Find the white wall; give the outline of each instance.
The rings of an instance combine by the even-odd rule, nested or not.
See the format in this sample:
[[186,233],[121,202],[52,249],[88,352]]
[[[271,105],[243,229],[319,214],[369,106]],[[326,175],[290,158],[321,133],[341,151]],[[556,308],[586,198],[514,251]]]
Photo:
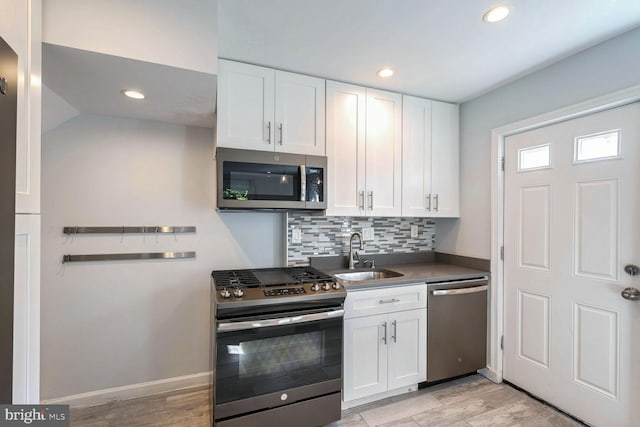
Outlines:
[[[210,371],[209,277],[212,269],[283,266],[282,214],[262,213],[215,213],[215,167],[213,159],[213,130],[154,122],[82,114],[43,135],[42,333],[42,399],[50,399],[103,389]],[[81,235],[71,238],[62,233],[63,226],[156,225],[196,225],[197,234],[160,236],[126,235]],[[61,264],[63,254],[177,251],[196,250],[196,260],[101,262]]]
[[43,0],[43,42],[156,63],[213,74],[217,74],[217,0]]
[[490,259],[490,172],[491,130],[497,127],[573,104],[640,83],[640,29],[636,29],[561,61],[468,102],[462,104],[460,112],[461,126],[461,220],[443,219],[437,221],[436,251]]

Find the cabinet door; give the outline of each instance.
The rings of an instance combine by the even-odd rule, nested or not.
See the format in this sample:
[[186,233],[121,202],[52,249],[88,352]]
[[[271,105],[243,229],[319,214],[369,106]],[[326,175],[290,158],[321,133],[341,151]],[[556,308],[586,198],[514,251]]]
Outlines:
[[432,101],[432,185],[431,189],[432,195],[432,210],[433,216],[442,217],[459,217],[459,118],[458,105]]
[[364,214],[365,170],[364,160],[365,146],[365,128],[366,88],[332,81],[326,81],[326,152],[328,160],[328,201],[326,213],[329,216],[360,216]]
[[325,80],[313,77],[281,71],[276,71],[275,77],[276,81],[275,102],[275,150],[281,152],[325,156]]
[[41,0],[11,0],[3,2],[3,9],[0,15],[0,36],[5,40],[18,56],[16,152],[16,213],[40,213],[40,185],[41,109],[41,44],[42,40],[41,7]]
[[274,121],[274,99],[275,73],[273,69],[219,59],[218,87],[217,126],[217,146],[226,147],[270,151],[274,150],[275,125]]
[[389,339],[388,368],[388,386],[390,390],[426,381],[426,339],[427,335],[426,322],[426,309],[417,309],[389,314]]
[[427,217],[431,215],[431,116],[431,100],[404,95],[403,100],[403,110],[402,121],[403,125],[402,144],[402,216],[417,217]]
[[383,392],[387,390],[387,342],[388,332],[387,315],[378,315],[351,319],[345,319],[344,324],[343,378],[343,398],[345,402]]
[[402,95],[395,93],[367,89],[366,149],[365,162],[366,186],[366,202],[367,208],[366,215],[379,216],[401,216],[401,172],[402,158],[401,135]]
[[16,215],[15,227],[14,312],[13,371],[13,404],[39,404],[40,362],[40,234],[40,215]]

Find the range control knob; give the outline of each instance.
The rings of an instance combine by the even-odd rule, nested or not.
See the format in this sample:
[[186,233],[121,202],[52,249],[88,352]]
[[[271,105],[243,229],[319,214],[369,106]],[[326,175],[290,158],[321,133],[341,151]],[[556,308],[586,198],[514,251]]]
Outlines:
[[229,289],[224,288],[220,293],[223,299],[224,298],[230,298],[231,294],[228,290]]
[[337,290],[341,288],[341,285],[339,283],[335,282],[335,284],[334,282],[332,286],[333,288],[333,289]]
[[317,283],[315,283],[311,285],[310,289],[315,292],[319,291],[320,289],[320,285]]
[[331,288],[331,283],[329,282],[325,282],[324,284],[323,282],[322,289],[325,291],[329,291]]
[[234,296],[239,298],[243,296],[244,295],[244,291],[240,288],[236,288],[233,290],[233,294]]

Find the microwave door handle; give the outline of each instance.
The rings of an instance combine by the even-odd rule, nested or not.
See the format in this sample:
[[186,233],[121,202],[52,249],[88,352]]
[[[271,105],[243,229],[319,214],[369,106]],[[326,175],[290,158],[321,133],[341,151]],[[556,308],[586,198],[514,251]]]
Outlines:
[[300,201],[305,202],[306,200],[306,167],[305,165],[301,165],[299,166],[301,179],[300,192]]

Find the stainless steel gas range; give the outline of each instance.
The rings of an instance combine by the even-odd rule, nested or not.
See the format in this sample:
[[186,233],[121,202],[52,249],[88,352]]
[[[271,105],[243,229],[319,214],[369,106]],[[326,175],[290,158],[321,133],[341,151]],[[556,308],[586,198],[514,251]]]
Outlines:
[[263,269],[213,271],[214,370],[213,423],[219,427],[254,426],[269,427],[296,426],[319,426],[340,419],[342,371],[343,307],[346,292],[331,276],[309,267],[291,267]]

